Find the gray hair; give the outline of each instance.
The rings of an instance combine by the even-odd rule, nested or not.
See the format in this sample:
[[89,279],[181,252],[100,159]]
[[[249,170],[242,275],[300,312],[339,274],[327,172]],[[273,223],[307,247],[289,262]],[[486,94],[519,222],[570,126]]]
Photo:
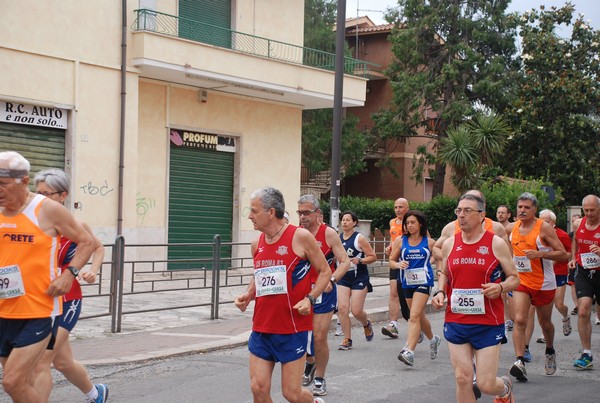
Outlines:
[[600,197],[599,197],[595,195],[591,194],[586,196],[582,199],[582,205],[585,203],[586,199],[589,200],[591,199],[595,201],[598,206],[600,206]]
[[252,192],[250,199],[259,199],[262,203],[265,211],[271,208],[275,209],[275,216],[279,219],[283,219],[285,211],[285,204],[284,199],[282,193],[278,190],[272,187],[265,187]]
[[485,200],[481,197],[472,193],[465,193],[460,197],[459,202],[463,200],[468,200],[475,201],[477,204],[477,209],[483,211],[481,212],[485,211]]
[[312,203],[315,209],[320,209],[320,203],[318,199],[314,195],[310,194],[306,194],[301,196],[298,200],[298,204],[307,203]]
[[528,200],[531,201],[534,206],[537,206],[537,197],[533,194],[529,192],[524,192],[518,197],[518,201],[524,200]]
[[56,192],[65,192],[69,193],[70,187],[70,181],[68,177],[65,172],[60,169],[56,168],[52,168],[41,171],[35,175],[34,179],[34,183],[36,187],[40,182],[43,182]]
[[547,214],[552,222],[556,222],[556,216],[554,212],[552,210],[548,209],[544,209],[539,213],[539,217],[543,217],[542,216]]
[[[26,172],[23,176],[27,176],[31,168],[29,161],[24,157],[20,154],[14,151],[4,151],[0,153],[0,161],[8,161],[8,169],[13,170],[18,170]],[[16,183],[21,183],[22,176],[17,178],[15,178]]]

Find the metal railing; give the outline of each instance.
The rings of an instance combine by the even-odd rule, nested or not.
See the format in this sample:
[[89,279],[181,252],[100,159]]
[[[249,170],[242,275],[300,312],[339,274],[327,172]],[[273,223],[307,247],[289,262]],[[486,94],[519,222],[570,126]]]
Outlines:
[[[131,28],[136,31],[148,31],[209,44],[256,56],[333,71],[335,67],[335,54],[282,42],[236,31],[190,19],[175,16],[147,9],[135,9],[136,17]],[[375,66],[377,65],[349,57],[345,57],[344,66],[344,73],[365,77],[368,65]]]
[[[113,245],[106,245],[108,259],[103,265],[98,284],[82,284],[85,298],[94,298],[96,303],[85,304],[95,306],[94,313],[82,315],[80,320],[110,316],[112,333],[121,332],[123,318],[127,315],[199,307],[210,307],[210,319],[219,319],[219,306],[234,303],[229,291],[242,292],[253,278],[253,260],[250,254],[250,243],[221,242],[221,236],[215,235],[213,242],[207,243],[179,244],[126,244],[124,237],[118,236]],[[167,258],[169,248],[189,248],[192,247],[212,252],[203,258],[171,259]],[[382,259],[368,266],[371,276],[387,278],[389,272],[386,260]],[[384,257],[383,251],[389,243],[388,238],[370,239],[373,248],[380,258]],[[151,293],[155,295],[162,294],[161,298],[153,298],[154,303],[150,306],[145,305],[143,296]],[[185,263],[192,269],[173,270],[168,266]]]

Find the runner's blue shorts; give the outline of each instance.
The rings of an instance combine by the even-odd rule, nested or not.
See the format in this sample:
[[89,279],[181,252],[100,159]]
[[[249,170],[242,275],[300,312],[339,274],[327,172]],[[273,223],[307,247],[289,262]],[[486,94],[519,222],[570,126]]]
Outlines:
[[248,343],[249,351],[254,355],[264,360],[268,361],[285,363],[294,361],[301,358],[305,355],[308,341],[308,331],[290,334],[273,334],[257,332],[252,331]]
[[430,287],[426,285],[422,285],[422,286],[407,288],[403,288],[403,293],[405,298],[408,299],[412,299],[415,293],[420,293],[428,295],[430,295],[432,286]]
[[8,357],[11,352],[14,348],[19,348],[29,346],[40,342],[52,335],[48,343],[47,349],[53,350],[56,334],[53,328],[53,318],[27,319],[8,319],[0,318],[0,357]]
[[336,309],[337,305],[337,287],[334,283],[332,290],[328,293],[323,292],[320,297],[321,302],[315,304],[313,308],[313,314],[323,314],[327,313],[332,312]]
[[444,338],[450,343],[459,345],[462,344],[471,344],[475,350],[479,350],[488,347],[500,344],[505,336],[505,328],[504,324],[498,325],[488,325],[466,324],[462,324],[450,322],[444,322]]
[[59,326],[65,329],[69,332],[71,332],[77,322],[81,312],[82,306],[82,299],[76,299],[69,301],[63,302],[63,314],[56,318],[58,325]]
[[337,283],[338,286],[344,286],[349,288],[353,290],[361,290],[369,286],[369,275],[368,270],[353,270],[347,272]]
[[560,287],[567,284],[568,276],[569,275],[555,275],[557,286],[558,287]]

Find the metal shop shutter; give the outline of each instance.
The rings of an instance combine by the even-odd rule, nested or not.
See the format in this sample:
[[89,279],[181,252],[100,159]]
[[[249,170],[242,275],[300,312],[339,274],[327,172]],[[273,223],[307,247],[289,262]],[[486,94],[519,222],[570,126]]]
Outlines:
[[[179,0],[179,37],[227,48],[231,48],[231,0]],[[197,23],[211,24],[209,26]]]
[[57,168],[64,169],[65,161],[65,130],[14,124],[0,122],[0,150],[5,151],[15,151],[27,158],[31,165],[30,177],[33,178],[40,170],[51,168]]
[[[215,234],[220,234],[222,242],[232,242],[233,188],[233,171],[234,153],[170,146],[169,206],[168,243],[212,243]],[[169,269],[189,269],[203,267],[211,268],[207,260],[212,258],[212,247],[171,246],[168,252],[168,259],[202,259],[194,262],[169,263]],[[225,248],[224,258],[230,256],[230,250]]]

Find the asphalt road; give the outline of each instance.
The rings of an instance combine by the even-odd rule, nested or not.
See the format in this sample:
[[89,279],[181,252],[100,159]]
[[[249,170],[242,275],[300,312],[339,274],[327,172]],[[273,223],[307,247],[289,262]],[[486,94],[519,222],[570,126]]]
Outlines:
[[[417,347],[414,367],[406,367],[396,358],[406,336],[406,324],[401,325],[399,340],[388,339],[380,333],[381,324],[376,324],[376,337],[370,344],[365,341],[360,328],[354,327],[354,349],[349,351],[337,351],[341,338],[330,334],[331,357],[326,378],[329,394],[325,398],[325,402],[453,402],[455,393],[453,373],[445,341],[441,343],[438,359],[430,361],[427,341]],[[247,366],[248,352],[246,346],[203,354],[131,364],[92,367],[88,368],[95,382],[104,382],[110,386],[109,402],[252,402]],[[544,345],[534,343],[539,331],[534,331],[534,342],[531,347],[533,362],[527,366],[530,380],[526,383],[515,383],[515,398],[517,402],[572,402],[583,403],[600,401],[600,369],[580,372],[572,368],[572,361],[579,356],[580,343],[576,329],[569,337],[563,336],[561,328],[557,326],[557,339],[555,344],[558,355],[558,370],[554,376],[544,376],[543,365]],[[83,402],[81,393],[55,373],[56,385],[51,397],[52,402]],[[508,344],[502,347],[499,374],[507,374],[514,357],[510,331]],[[277,365],[273,378],[272,396],[275,402],[283,402],[280,385],[280,371]],[[592,348],[600,358],[600,326],[593,325]],[[443,313],[429,314],[434,331],[441,334],[443,322]],[[484,397],[478,402],[491,402],[494,398]],[[556,313],[554,323],[561,323]],[[573,323],[576,328],[576,316],[572,316]],[[0,401],[8,401],[4,394]]]

